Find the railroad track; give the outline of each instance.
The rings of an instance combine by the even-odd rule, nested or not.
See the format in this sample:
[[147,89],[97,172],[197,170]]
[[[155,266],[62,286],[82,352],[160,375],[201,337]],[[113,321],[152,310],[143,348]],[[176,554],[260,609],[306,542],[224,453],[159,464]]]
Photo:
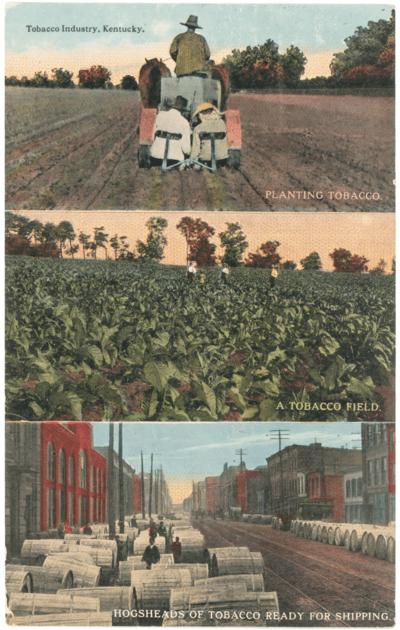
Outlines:
[[[266,541],[264,536],[253,533],[246,528],[237,527],[230,523],[224,522],[224,527],[235,536],[237,542],[239,538],[243,544],[243,536],[246,535],[246,539],[253,538],[257,543],[257,550],[261,550],[266,560],[272,556],[278,559],[278,563],[284,561],[295,567],[299,567],[301,571],[310,573],[318,579],[321,584],[328,582],[336,586],[336,590],[343,590],[343,584],[332,578],[328,578],[323,574],[302,564],[288,557],[282,553],[281,549],[288,550],[288,547],[270,540]],[[292,582],[288,580],[267,564],[266,565],[266,571],[282,582],[287,586],[315,605],[322,611],[329,614],[331,618],[335,619],[335,612],[324,606],[321,602],[316,600]],[[366,610],[373,612],[382,612],[382,608],[387,613],[394,617],[394,609],[379,601],[360,594],[358,598],[368,603],[368,607]],[[199,526],[204,528],[204,532],[205,536],[215,534],[229,545],[234,544],[228,538],[205,524],[199,524]],[[291,548],[290,555],[297,555],[317,563],[325,565],[331,570],[335,567],[327,562],[307,555],[301,552],[298,552]],[[279,548],[280,553],[275,553],[268,548],[271,545]],[[394,590],[384,585],[377,583],[381,588],[385,589],[394,594]],[[359,577],[360,581],[368,582],[377,585],[373,581],[367,578]],[[335,620],[337,624],[350,627],[345,621]],[[352,573],[344,570],[342,571],[353,579],[356,576]],[[371,604],[373,609],[380,608],[380,611],[371,610]],[[365,610],[359,606],[358,610]]]

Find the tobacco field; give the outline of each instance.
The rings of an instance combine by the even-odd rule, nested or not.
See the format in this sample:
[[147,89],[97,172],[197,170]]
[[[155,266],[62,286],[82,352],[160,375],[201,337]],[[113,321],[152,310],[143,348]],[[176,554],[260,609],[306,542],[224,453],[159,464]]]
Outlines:
[[[227,286],[223,285],[217,269],[207,270],[205,284],[189,283],[183,268],[108,261],[76,261],[9,257],[7,261],[6,347],[7,357],[6,395],[8,420],[119,420],[390,420],[394,354],[394,276],[283,271],[273,289],[268,288],[268,270],[240,268],[232,271]],[[346,410],[347,402],[377,402],[378,412],[367,409]],[[339,410],[316,410],[321,401],[335,403]],[[310,403],[311,409],[304,411],[304,403]]]
[[[222,167],[216,174],[192,171],[161,173],[160,169],[139,169],[137,161],[140,102],[138,93],[124,90],[97,90],[6,87],[6,208],[11,209],[142,209],[151,210],[326,211],[394,211],[394,98],[382,96],[238,93],[230,95],[229,107],[240,110],[243,140],[241,169],[237,171]],[[301,195],[309,191],[323,191],[323,199],[304,199]],[[378,200],[357,198],[366,191],[378,193]],[[286,198],[286,191],[299,191],[300,198],[294,201]],[[267,197],[266,190],[277,192],[278,198]],[[344,193],[354,193],[356,198],[344,198]],[[339,197],[329,198],[329,192],[339,193]]]

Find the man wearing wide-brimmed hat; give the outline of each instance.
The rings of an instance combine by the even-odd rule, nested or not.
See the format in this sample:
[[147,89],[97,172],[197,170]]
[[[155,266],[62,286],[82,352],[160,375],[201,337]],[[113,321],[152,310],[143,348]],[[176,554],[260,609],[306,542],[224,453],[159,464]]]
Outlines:
[[175,73],[178,76],[190,75],[203,72],[205,71],[207,62],[210,58],[210,51],[205,38],[201,35],[195,32],[196,29],[201,29],[202,27],[198,25],[198,16],[190,15],[186,22],[180,24],[187,26],[187,31],[176,36],[173,41],[170,48],[170,54],[172,58],[176,63]]

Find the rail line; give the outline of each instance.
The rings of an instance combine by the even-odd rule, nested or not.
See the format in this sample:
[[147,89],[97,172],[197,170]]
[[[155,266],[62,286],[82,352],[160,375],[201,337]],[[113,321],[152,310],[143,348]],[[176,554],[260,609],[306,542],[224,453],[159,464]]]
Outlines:
[[[303,591],[298,587],[284,578],[269,567],[266,567],[265,571],[266,570],[274,575],[280,580],[284,582],[293,590],[300,594],[304,598],[311,602],[327,614],[331,615],[335,614],[332,611],[328,609],[319,602]],[[232,546],[232,542],[224,536],[219,532],[217,532],[217,537],[222,540],[226,542],[230,546]],[[350,625],[343,621],[339,621],[339,625],[350,627]]]

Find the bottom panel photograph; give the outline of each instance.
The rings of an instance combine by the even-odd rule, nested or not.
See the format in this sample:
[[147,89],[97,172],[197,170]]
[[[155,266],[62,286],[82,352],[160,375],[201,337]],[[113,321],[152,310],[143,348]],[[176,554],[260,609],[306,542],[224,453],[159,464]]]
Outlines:
[[33,626],[281,626],[374,627],[395,625],[395,425],[386,423],[166,423],[94,423],[49,421],[37,423],[6,422],[6,561],[7,624]]

